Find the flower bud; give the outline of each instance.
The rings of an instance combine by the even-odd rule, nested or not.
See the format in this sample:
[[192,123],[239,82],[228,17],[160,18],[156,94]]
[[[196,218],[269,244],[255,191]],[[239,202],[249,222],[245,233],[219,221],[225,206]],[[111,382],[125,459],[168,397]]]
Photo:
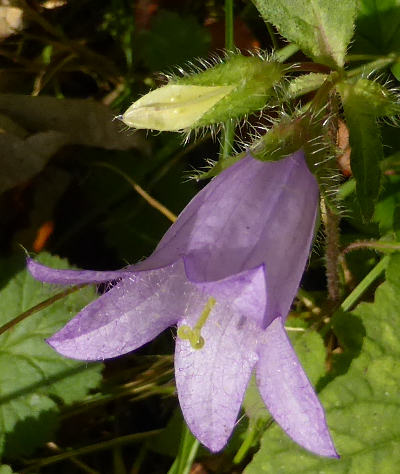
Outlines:
[[199,73],[185,76],[181,78],[172,78],[168,85],[150,92],[137,101],[120,117],[125,124],[131,127],[168,131],[188,130],[224,122],[230,119],[240,119],[251,113],[261,109],[265,106],[273,91],[274,84],[281,79],[285,67],[280,63],[268,61],[260,57],[236,55],[231,55],[225,61]]
[[231,86],[204,86],[168,84],[168,85],[152,91],[133,103],[123,115],[122,120],[126,125],[140,129],[153,129],[163,131],[176,131],[190,127],[195,123],[211,108],[231,91],[235,87]]

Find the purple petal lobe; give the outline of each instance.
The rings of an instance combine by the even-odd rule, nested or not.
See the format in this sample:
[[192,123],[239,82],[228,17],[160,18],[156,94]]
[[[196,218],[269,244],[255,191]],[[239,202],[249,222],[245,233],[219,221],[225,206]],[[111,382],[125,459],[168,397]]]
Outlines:
[[[261,326],[263,322],[267,304],[267,294],[265,268],[264,264],[258,267],[240,273],[215,282],[194,282],[197,288],[205,293],[214,297],[220,302],[230,306],[232,311],[252,320]],[[187,259],[184,259],[186,270],[187,264]]]
[[268,409],[276,421],[294,441],[308,450],[318,455],[338,458],[326,423],[324,411],[312,386],[301,366],[284,328],[282,317],[277,317],[266,330],[263,344],[258,347],[259,361],[257,365],[257,381],[260,393]]
[[[231,289],[232,304],[225,299],[227,282],[222,282],[219,289],[217,284],[203,287],[208,293],[212,292],[217,302],[213,308],[201,333],[205,343],[201,349],[193,349],[188,341],[177,338],[175,358],[175,376],[181,408],[187,424],[195,436],[212,451],[220,451],[225,445],[234,427],[247,384],[257,359],[256,350],[258,327],[251,319],[247,319],[242,312],[240,297],[243,291],[243,302],[247,298],[246,294],[249,284],[243,284],[241,289],[237,281],[233,278]],[[203,310],[206,299],[198,301],[196,306],[192,300],[191,313],[178,324],[194,326]],[[264,271],[260,269],[248,277],[258,277]],[[236,296],[233,291],[240,291]]]
[[74,285],[88,283],[100,283],[112,280],[116,280],[128,275],[133,275],[129,270],[105,271],[77,270],[60,270],[51,268],[37,262],[29,258],[27,260],[27,267],[32,276],[36,279],[43,282],[60,285]]
[[192,285],[187,281],[182,261],[162,269],[140,273],[122,279],[110,290],[85,308],[62,329],[46,341],[60,353],[71,358],[83,360],[98,360],[117,356],[131,351],[143,345],[155,337],[170,325],[176,324],[177,320],[185,314],[186,308],[186,301],[192,292]]

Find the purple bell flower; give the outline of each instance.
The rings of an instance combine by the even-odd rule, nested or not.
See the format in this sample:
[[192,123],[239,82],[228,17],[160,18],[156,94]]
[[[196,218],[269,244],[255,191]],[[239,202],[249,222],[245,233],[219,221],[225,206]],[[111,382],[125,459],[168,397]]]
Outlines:
[[312,452],[324,456],[337,457],[326,423],[323,409],[296,355],[284,329],[284,322],[298,287],[310,251],[318,205],[318,185],[307,167],[303,152],[299,151],[281,161],[264,163],[248,156],[213,179],[186,207],[164,236],[151,256],[138,264],[119,271],[81,271],[52,269],[28,259],[28,268],[35,278],[48,283],[69,285],[119,280],[112,288],[86,307],[62,329],[47,341],[55,350],[67,357],[84,360],[97,360],[116,357],[141,347],[169,326],[178,325],[175,358],[175,370],[178,395],[185,420],[195,436],[212,451],[219,451],[225,446],[233,430],[251,374],[255,371],[259,391],[268,409],[276,421],[295,442]]

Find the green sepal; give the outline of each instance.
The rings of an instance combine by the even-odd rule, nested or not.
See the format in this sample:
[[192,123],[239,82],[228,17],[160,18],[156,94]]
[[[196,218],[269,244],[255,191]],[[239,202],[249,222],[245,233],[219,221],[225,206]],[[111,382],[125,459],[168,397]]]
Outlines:
[[277,161],[299,150],[304,144],[309,136],[309,117],[305,115],[297,118],[284,118],[281,122],[277,123],[267,132],[250,146],[247,151],[241,153],[216,162],[212,168],[196,177],[199,180],[212,178],[242,159],[248,154],[261,161]]
[[351,157],[351,169],[356,182],[356,192],[363,218],[367,222],[371,219],[374,212],[374,208],[380,192],[381,172],[380,163],[383,158],[383,149],[379,126],[376,121],[376,116],[381,114],[388,107],[383,98],[376,94],[373,103],[366,101],[366,95],[373,96],[370,84],[365,85],[366,80],[362,79],[353,84],[345,82],[336,85],[342,100],[346,120],[350,135]]
[[313,91],[317,89],[322,86],[328,77],[328,74],[318,73],[309,73],[311,74],[302,75],[295,78],[290,82],[287,88],[286,93],[288,99],[292,99],[296,98]]
[[235,54],[228,57],[226,61],[202,72],[178,79],[173,79],[170,84],[214,87],[218,86],[223,87],[232,86],[233,90],[228,93],[198,120],[189,128],[196,128],[223,122],[232,119],[240,119],[263,108],[273,92],[273,86],[283,77],[285,66],[277,62],[268,61],[257,56],[244,56]]
[[285,119],[275,125],[254,144],[250,147],[250,151],[253,157],[261,161],[277,161],[293,153],[302,148],[308,136],[309,124],[309,119],[306,115],[292,119]]
[[388,117],[396,115],[400,113],[400,104],[396,96],[392,92],[382,85],[377,82],[362,78],[353,83],[347,82],[339,83],[337,87],[342,97],[342,100],[347,100],[348,95],[357,97],[357,101],[362,102],[363,108],[362,112],[375,117]]
[[218,175],[223,171],[228,168],[242,159],[246,156],[246,151],[236,155],[230,156],[224,159],[221,159],[214,164],[210,169],[196,176],[196,180],[202,180],[211,178]]

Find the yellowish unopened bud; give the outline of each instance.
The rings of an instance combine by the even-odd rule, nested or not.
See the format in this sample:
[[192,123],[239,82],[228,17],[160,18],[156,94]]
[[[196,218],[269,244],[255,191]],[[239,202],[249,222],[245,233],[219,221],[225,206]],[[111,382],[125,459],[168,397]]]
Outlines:
[[127,126],[139,129],[152,129],[162,131],[176,131],[192,127],[200,118],[218,102],[233,90],[235,86],[208,86],[186,85],[178,85],[170,84],[152,91],[133,103],[120,118]]

